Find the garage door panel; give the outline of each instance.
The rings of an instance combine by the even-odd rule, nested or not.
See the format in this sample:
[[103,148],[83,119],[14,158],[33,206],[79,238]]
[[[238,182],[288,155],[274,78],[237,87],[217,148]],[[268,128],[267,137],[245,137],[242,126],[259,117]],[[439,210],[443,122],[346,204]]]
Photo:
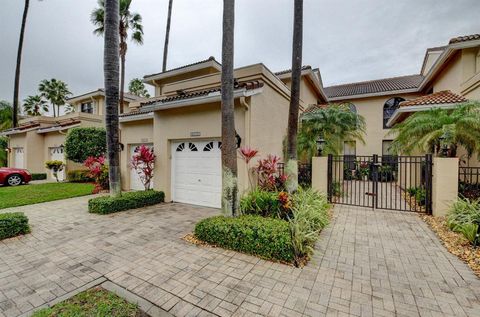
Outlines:
[[[218,141],[186,141],[172,144],[172,172],[173,176],[172,181],[173,200],[179,202],[187,203],[219,208],[221,204],[221,153]],[[207,147],[209,151],[203,151]],[[192,149],[198,149],[194,152]]]

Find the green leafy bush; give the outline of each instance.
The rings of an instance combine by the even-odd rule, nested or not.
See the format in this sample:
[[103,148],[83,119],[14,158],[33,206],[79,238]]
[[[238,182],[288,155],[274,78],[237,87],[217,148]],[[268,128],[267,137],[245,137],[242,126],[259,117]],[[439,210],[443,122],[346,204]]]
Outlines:
[[447,217],[447,224],[449,228],[453,231],[461,233],[468,240],[474,245],[480,244],[480,234],[479,230],[480,222],[480,200],[470,200],[466,198],[464,199],[460,199],[453,204],[451,208]]
[[330,207],[326,196],[312,189],[300,189],[292,195],[292,216],[289,220],[293,248],[295,256],[295,260],[297,265],[306,257],[310,257],[313,252],[315,243],[318,238],[321,231],[329,222],[329,216],[328,212]]
[[407,188],[407,192],[410,196],[414,198],[418,205],[423,206],[426,204],[426,192],[425,188],[421,187],[409,187],[411,188]]
[[164,202],[164,193],[160,191],[149,190],[149,191],[128,192],[119,197],[114,197],[106,196],[90,199],[88,203],[89,213],[108,214],[126,210],[148,206]]
[[294,256],[288,222],[280,219],[267,218],[253,215],[246,215],[235,218],[229,218],[221,216],[208,218],[201,221],[195,226],[195,235],[198,239],[221,247],[259,256],[263,258],[291,262],[294,260]]
[[[78,183],[95,182],[94,178],[90,177],[89,175],[89,171],[87,170],[71,170],[73,171],[68,171],[67,176],[67,180],[70,182]],[[108,172],[107,175],[108,177]]]
[[240,203],[240,209],[242,214],[257,215],[268,217],[278,217],[281,210],[281,204],[278,198],[278,193],[270,191],[263,190],[259,188],[256,188],[242,197]]
[[65,155],[67,159],[79,163],[83,163],[89,157],[100,157],[106,153],[106,132],[104,128],[99,128],[90,127],[86,128],[74,128],[69,130],[65,142]]
[[33,181],[38,180],[43,180],[47,179],[47,174],[45,173],[32,173],[31,176]]
[[28,222],[28,218],[22,213],[4,213],[0,215],[0,240],[28,233],[30,232],[30,230]]

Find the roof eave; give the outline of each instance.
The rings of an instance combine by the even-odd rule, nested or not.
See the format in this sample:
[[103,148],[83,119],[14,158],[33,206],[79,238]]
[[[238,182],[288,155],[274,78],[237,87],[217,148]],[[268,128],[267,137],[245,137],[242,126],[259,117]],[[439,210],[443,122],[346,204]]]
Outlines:
[[144,76],[143,81],[144,83],[153,84],[154,81],[186,73],[194,71],[208,67],[212,67],[221,72],[221,64],[214,60],[207,60],[205,62],[173,70],[151,75]]
[[[209,103],[221,101],[221,91],[215,91],[203,96],[195,97],[187,99],[183,99],[171,101],[163,103],[159,101],[150,105],[142,107],[145,109],[142,112],[158,111],[189,106]],[[244,88],[234,91],[234,98],[247,97],[261,93],[263,91],[263,87],[248,90]]]
[[373,97],[380,96],[384,96],[398,94],[405,94],[418,92],[420,90],[417,88],[412,88],[410,89],[406,89],[390,91],[386,91],[374,93],[361,94],[344,96],[332,97],[328,97],[328,101],[342,101],[354,99],[359,99]]
[[395,124],[402,114],[406,114],[409,113],[429,110],[437,108],[444,109],[452,109],[464,103],[449,103],[447,104],[431,104],[425,105],[407,106],[398,108],[394,113],[387,123],[386,122],[387,127],[391,127]]

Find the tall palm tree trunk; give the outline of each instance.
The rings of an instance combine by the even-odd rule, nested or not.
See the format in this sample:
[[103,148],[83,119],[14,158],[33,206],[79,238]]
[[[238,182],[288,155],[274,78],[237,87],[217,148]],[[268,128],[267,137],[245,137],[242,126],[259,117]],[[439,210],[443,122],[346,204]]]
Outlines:
[[119,121],[118,117],[119,93],[119,9],[119,0],[105,0],[105,27],[104,50],[104,78],[106,102],[106,121],[107,143],[107,149],[109,169],[110,196],[121,196],[119,153]]
[[29,6],[29,0],[25,0],[25,4],[24,8],[22,21],[18,47],[16,67],[14,88],[13,105],[12,111],[13,111],[12,119],[13,117],[13,127],[18,127],[18,120],[19,98],[19,87],[20,79],[21,63],[23,47],[24,36],[27,18]]
[[239,203],[238,198],[237,167],[234,114],[234,76],[233,72],[234,50],[234,28],[235,6],[235,0],[224,0],[223,23],[222,58],[221,93],[222,132],[222,210],[228,215],[237,216]]
[[172,10],[173,0],[169,0],[168,14],[167,19],[166,31],[164,47],[163,61],[163,65],[162,70],[164,73],[167,69],[167,61],[168,51],[169,39],[171,22],[171,18]]
[[56,117],[56,109],[55,106],[56,108],[55,104],[52,104],[53,114],[54,117]]
[[124,98],[124,94],[125,76],[125,55],[122,55],[121,58],[121,70],[120,81],[121,79],[120,86],[120,92],[119,111],[121,115],[123,112]]
[[287,190],[290,192],[296,191],[298,186],[298,174],[297,151],[297,142],[298,122],[299,112],[300,90],[301,73],[302,63],[303,27],[303,0],[294,0],[294,17],[292,55],[292,70],[291,93],[288,122],[287,153],[287,161],[286,172],[288,177],[287,186]]

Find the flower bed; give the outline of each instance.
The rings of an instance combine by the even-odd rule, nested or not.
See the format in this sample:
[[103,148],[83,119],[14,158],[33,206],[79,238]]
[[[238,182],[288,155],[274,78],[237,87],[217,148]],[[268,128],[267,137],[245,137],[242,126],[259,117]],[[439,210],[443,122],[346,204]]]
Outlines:
[[114,197],[106,196],[90,199],[88,203],[88,208],[90,213],[104,214],[108,214],[126,210],[139,208],[164,202],[164,193],[160,191],[148,190],[150,191],[143,191],[123,193],[121,197]]
[[313,253],[315,243],[321,231],[329,222],[329,206],[326,196],[311,189],[300,189],[294,194],[257,189],[245,195],[240,202],[242,216],[236,218],[214,217],[203,220],[196,225],[195,232],[195,238],[206,243],[258,256],[264,258],[293,264],[299,266],[304,265]]
[[30,232],[30,228],[28,222],[28,218],[22,213],[4,213],[0,215],[0,240],[13,237],[20,235],[25,234]]

